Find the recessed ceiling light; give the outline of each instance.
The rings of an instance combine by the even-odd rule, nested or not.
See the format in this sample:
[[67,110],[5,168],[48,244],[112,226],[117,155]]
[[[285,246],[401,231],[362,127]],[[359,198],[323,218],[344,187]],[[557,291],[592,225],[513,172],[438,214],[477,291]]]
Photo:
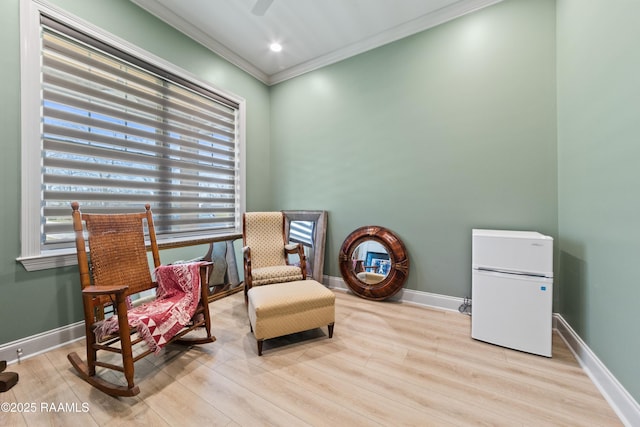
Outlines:
[[272,43],[270,46],[270,50],[274,52],[280,52],[282,49],[282,45],[281,45],[278,43]]

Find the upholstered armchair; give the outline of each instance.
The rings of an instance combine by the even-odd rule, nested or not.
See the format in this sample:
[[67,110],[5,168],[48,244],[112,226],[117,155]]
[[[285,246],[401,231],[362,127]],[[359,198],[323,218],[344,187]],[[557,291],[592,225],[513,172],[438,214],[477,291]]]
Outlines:
[[[250,287],[306,279],[306,258],[301,244],[289,244],[285,241],[284,216],[283,212],[252,212],[243,214],[243,246],[245,293],[245,302],[247,302],[247,293]],[[289,255],[297,254],[298,259],[296,263],[289,265]]]

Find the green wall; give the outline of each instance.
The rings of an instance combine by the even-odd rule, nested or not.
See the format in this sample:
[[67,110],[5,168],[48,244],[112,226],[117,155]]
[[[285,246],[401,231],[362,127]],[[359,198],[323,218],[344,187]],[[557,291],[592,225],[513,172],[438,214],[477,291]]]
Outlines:
[[[635,45],[640,35],[634,17],[640,16],[640,4],[634,0],[599,1],[561,0],[553,0],[510,0],[399,41],[274,86],[267,87],[125,0],[50,0],[54,4],[181,67],[216,86],[247,98],[247,209],[325,209],[330,213],[325,272],[338,277],[337,254],[344,237],[355,228],[367,224],[381,224],[400,234],[412,258],[408,289],[460,297],[470,294],[470,234],[472,227],[532,229],[555,236],[558,250],[555,307],[635,398],[640,400],[640,369],[636,361],[640,346],[634,314],[639,295],[638,277],[640,204],[633,196],[640,173],[634,162],[639,157],[637,108],[640,103],[640,52]],[[76,267],[28,273],[14,260],[20,255],[20,135],[19,0],[0,1],[0,80],[0,120],[3,154],[0,158],[0,344],[53,329],[82,319]]]
[[558,114],[559,211],[561,303],[559,311],[600,359],[633,396],[636,401],[640,401],[640,335],[638,331],[637,303],[640,299],[640,200],[638,196],[640,145],[640,52],[637,45],[640,38],[640,2],[633,0],[600,1],[558,0],[557,10],[558,34]]
[[273,208],[285,209],[326,209],[329,213],[325,274],[340,276],[336,258],[344,238],[357,227],[373,224],[384,226],[396,232],[407,246],[411,265],[406,288],[458,297],[470,296],[471,228],[533,229],[557,237],[557,175],[555,83],[555,1],[511,0],[496,5],[432,29],[282,83],[271,88]]
[[[77,267],[61,268],[27,273],[16,260],[20,253],[20,71],[19,0],[3,0],[0,4],[0,30],[2,51],[0,57],[0,127],[2,131],[2,155],[0,159],[1,203],[0,212],[0,344],[43,332],[81,320],[82,314]],[[127,0],[52,0],[50,3],[158,56],[179,66],[215,86],[247,99],[247,208],[253,210],[268,209],[270,204],[269,191],[269,144],[269,91],[268,87],[150,15]],[[167,261],[173,260],[172,254],[163,251],[162,257]]]

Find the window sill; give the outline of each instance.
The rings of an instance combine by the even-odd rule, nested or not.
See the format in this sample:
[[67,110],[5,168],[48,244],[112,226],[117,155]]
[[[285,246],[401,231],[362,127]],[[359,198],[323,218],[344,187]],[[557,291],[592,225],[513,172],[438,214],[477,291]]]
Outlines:
[[[49,251],[46,253],[35,256],[20,257],[15,260],[20,262],[28,272],[77,265],[77,255],[75,249],[66,249],[64,250]],[[199,245],[223,241],[234,240],[242,238],[242,233],[231,233],[227,234],[223,234],[185,238],[166,239],[158,242],[159,250]]]
[[16,260],[21,263],[28,272],[35,271],[77,265],[77,256],[75,250],[61,250],[59,251],[51,251],[49,253],[28,257],[20,257]]

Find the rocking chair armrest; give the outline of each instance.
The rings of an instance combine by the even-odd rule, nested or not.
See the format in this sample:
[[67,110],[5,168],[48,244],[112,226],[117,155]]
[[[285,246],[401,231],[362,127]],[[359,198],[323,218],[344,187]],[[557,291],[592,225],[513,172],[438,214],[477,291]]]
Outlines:
[[86,295],[96,296],[103,295],[110,295],[114,294],[115,295],[122,294],[130,287],[127,285],[118,285],[116,286],[99,286],[101,287],[91,286],[86,287],[81,291]]
[[205,260],[204,258],[196,258],[196,259],[184,261],[176,261],[168,265],[186,264],[188,263],[195,262],[199,262],[200,264],[200,268],[205,268],[214,264],[212,261]]
[[[193,262],[199,262],[200,264],[200,271],[205,270],[214,265],[214,262],[201,259],[196,259],[198,260],[181,261],[177,261],[169,265],[185,264]],[[157,287],[157,282],[154,282],[154,286]]]
[[202,289],[204,293],[208,287],[208,282],[211,271],[210,269],[213,269],[214,262],[212,261],[200,261],[199,270],[200,268],[200,274],[204,284],[207,285]]

